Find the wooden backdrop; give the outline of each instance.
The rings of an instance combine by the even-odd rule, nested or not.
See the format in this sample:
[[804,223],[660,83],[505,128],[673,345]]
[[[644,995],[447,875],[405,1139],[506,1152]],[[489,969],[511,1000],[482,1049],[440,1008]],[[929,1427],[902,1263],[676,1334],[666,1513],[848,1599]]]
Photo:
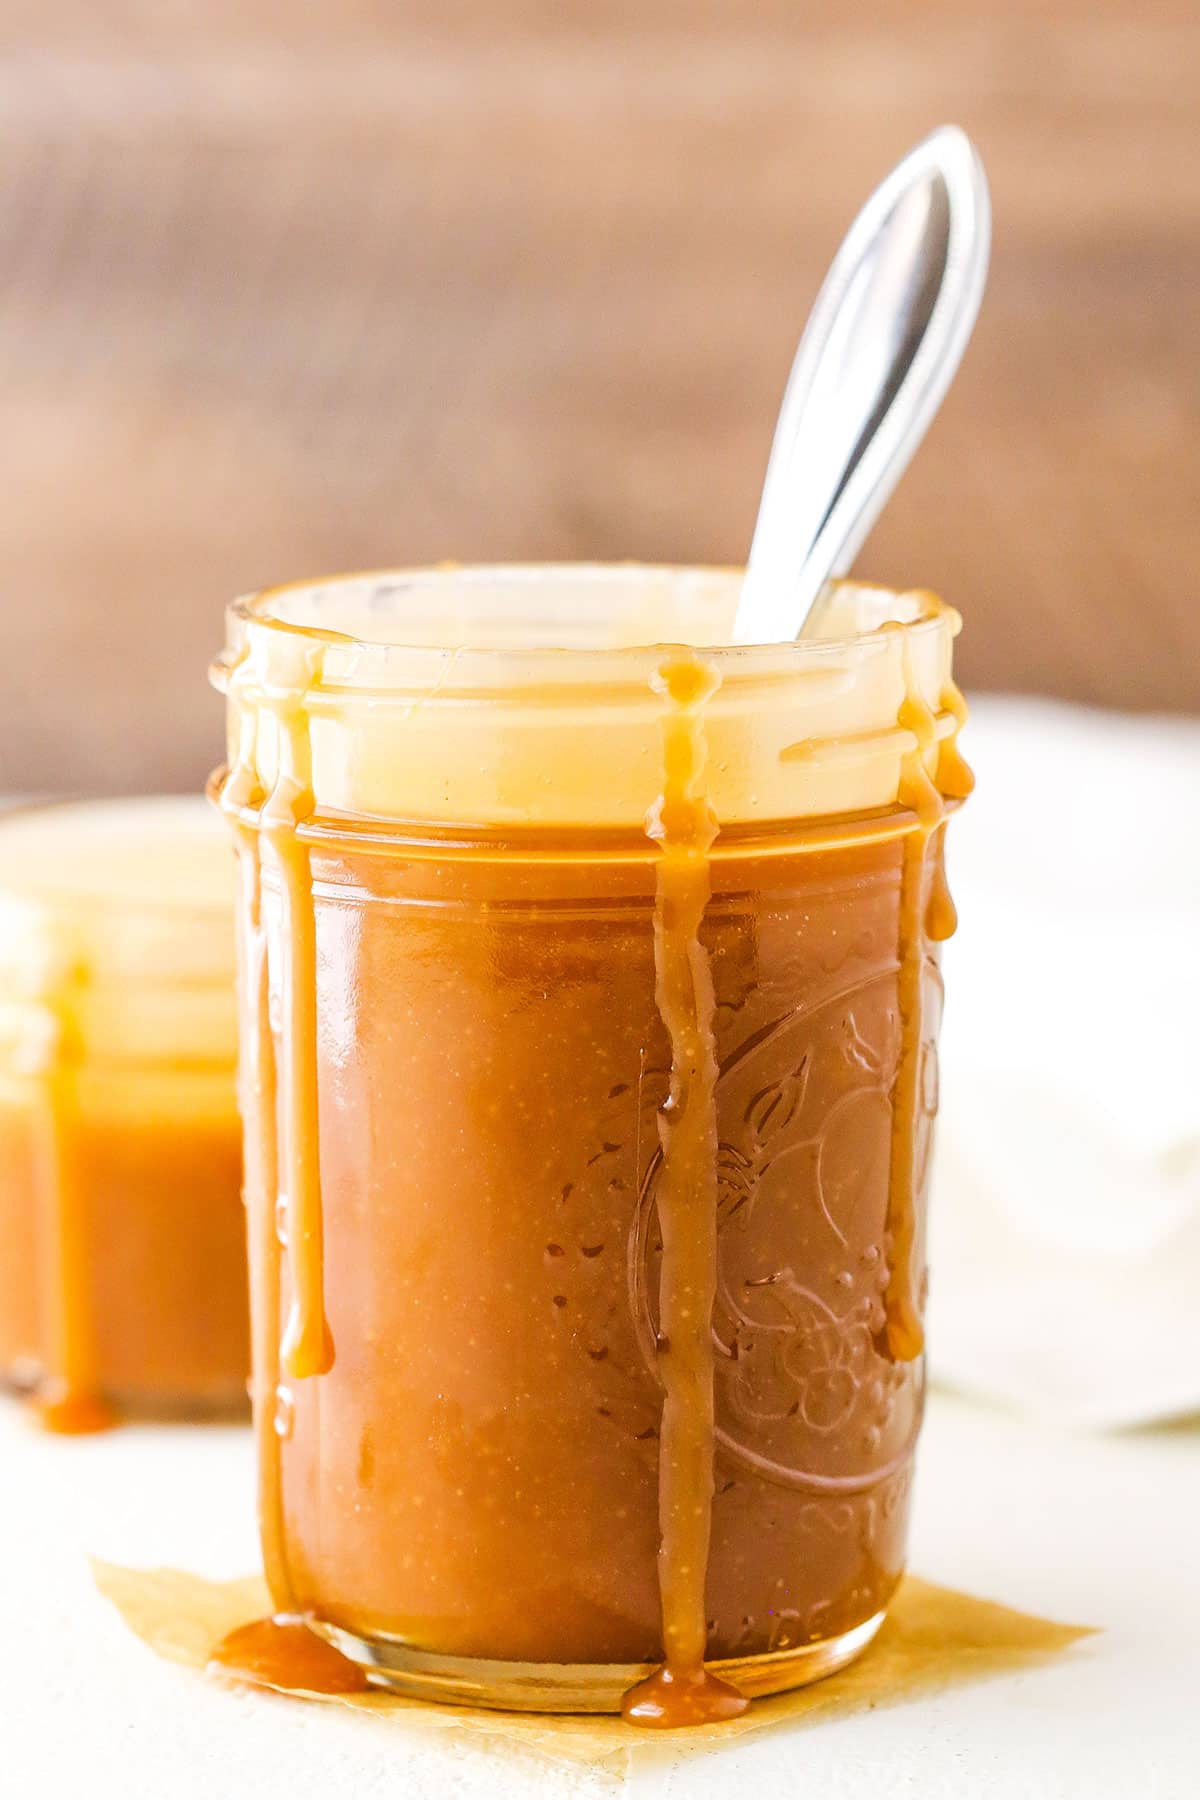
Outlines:
[[4,0],[0,10],[0,528],[4,637],[0,666],[0,789],[192,786],[217,756],[219,710],[202,683],[227,596],[275,578],[400,560],[578,556],[731,560],[744,553],[779,394],[802,318],[846,222],[894,158],[944,117],[972,129],[990,163],[997,219],[993,278],[980,331],[949,405],[862,560],[868,573],[941,586],[967,614],[961,662],[968,684],[1038,689],[1121,706],[1200,707],[1200,9],[1194,0],[809,0],[309,0]]

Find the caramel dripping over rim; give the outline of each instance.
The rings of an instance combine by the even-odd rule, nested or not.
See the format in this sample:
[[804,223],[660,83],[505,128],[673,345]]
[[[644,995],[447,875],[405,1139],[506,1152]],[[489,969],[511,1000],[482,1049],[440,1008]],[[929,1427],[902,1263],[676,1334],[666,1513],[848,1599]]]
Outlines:
[[[253,1311],[254,1408],[259,1488],[259,1520],[264,1572],[278,1612],[235,1629],[214,1647],[208,1667],[225,1678],[269,1686],[281,1683],[329,1695],[366,1693],[371,1686],[364,1671],[316,1632],[296,1609],[286,1551],[281,1441],[288,1428],[290,1397],[280,1376],[306,1379],[331,1369],[335,1353],[324,1308],[324,1255],[317,1110],[315,921],[309,855],[296,830],[314,812],[305,687],[274,706],[281,748],[279,773],[270,793],[263,795],[253,767],[253,715],[246,713],[236,759],[216,795],[234,830],[241,884],[240,975],[247,1029],[242,1033],[241,1104],[255,1154],[246,1169],[251,1267],[259,1303]],[[275,867],[283,907],[280,1042],[279,1057],[271,1018],[269,957],[263,911],[262,846]],[[281,1167],[287,1178],[286,1233],[293,1294],[287,1326],[281,1331],[282,1238],[279,1203]],[[320,679],[320,650],[306,654],[308,686]],[[278,1126],[281,1097],[285,1142],[280,1156]],[[244,816],[257,809],[256,826]]]
[[[944,835],[948,799],[964,799],[974,780],[957,747],[957,734],[967,714],[964,699],[951,679],[944,683],[940,704],[954,719],[954,731],[939,745],[935,715],[921,693],[913,669],[910,643],[902,627],[893,623],[882,628],[897,637],[905,692],[897,722],[912,735],[913,745],[902,760],[898,800],[915,815],[916,824],[904,841],[900,896],[898,1002],[900,1018],[900,1052],[892,1092],[892,1128],[887,1233],[890,1241],[889,1280],[884,1296],[885,1317],[881,1348],[895,1362],[912,1362],[923,1354],[925,1343],[920,1297],[916,1290],[917,1133],[922,1105],[924,1026],[923,988],[928,942],[946,941],[956,929],[957,917],[944,874]],[[936,760],[936,778],[929,773],[929,761]]]
[[[264,795],[255,772],[253,715],[246,711],[236,757],[216,796],[233,827],[239,862],[242,901],[239,946],[245,1022],[242,1034],[241,1102],[255,1156],[246,1168],[252,1272],[260,1303],[254,1310],[254,1413],[259,1477],[259,1521],[265,1572],[271,1594],[294,1635],[293,1588],[285,1548],[281,1440],[286,1431],[291,1397],[281,1381],[284,1373],[301,1380],[328,1371],[335,1355],[324,1308],[324,1256],[317,1119],[315,926],[309,853],[295,830],[313,811],[306,701],[308,687],[319,679],[320,649],[305,652],[306,686],[273,705],[281,741],[279,771],[270,792]],[[263,906],[264,849],[277,875],[283,911],[278,985],[282,1001],[278,1050],[271,1018],[271,980]],[[293,1298],[286,1327],[282,1327],[280,1189],[286,1181],[286,1233]],[[258,820],[252,825],[244,815],[256,808]],[[243,1658],[244,1642],[230,1650]],[[278,1143],[281,1110],[284,1142]],[[277,1651],[287,1638],[273,1639]]]
[[749,1705],[743,1694],[705,1669],[707,1641],[706,1592],[714,1478],[714,1355],[712,1329],[718,1257],[715,1001],[710,962],[698,935],[711,890],[708,856],[719,828],[704,793],[703,708],[718,685],[717,678],[694,651],[679,650],[662,662],[658,680],[665,698],[663,793],[647,820],[647,834],[659,844],[654,929],[657,1006],[671,1042],[670,1090],[658,1122],[663,1155],[655,1199],[663,1247],[660,1279],[658,1365],[664,1391],[659,1444],[659,1574],[664,1665],[624,1697],[621,1714],[633,1725],[667,1728],[735,1717]]
[[[288,1250],[293,1296],[280,1354],[285,1373],[301,1379],[325,1373],[333,1366],[334,1349],[324,1309],[324,1247],[319,1163],[316,1049],[316,973],[315,924],[310,856],[296,829],[315,811],[305,691],[272,704],[279,729],[280,761],[277,778],[259,813],[261,842],[276,870],[283,904],[280,984],[281,1009],[280,1048],[284,1146],[279,1171],[285,1181]],[[321,651],[313,648],[304,653],[310,685],[319,682]]]

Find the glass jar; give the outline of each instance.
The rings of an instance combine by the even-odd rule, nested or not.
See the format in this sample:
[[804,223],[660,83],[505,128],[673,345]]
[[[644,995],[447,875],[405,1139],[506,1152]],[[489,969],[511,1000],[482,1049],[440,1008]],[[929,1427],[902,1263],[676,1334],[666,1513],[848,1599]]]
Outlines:
[[233,606],[215,679],[228,697],[229,763],[213,785],[241,855],[242,1032],[262,1539],[272,1598],[382,1680],[434,1697],[570,1710],[624,1709],[659,1723],[685,1692],[697,1717],[728,1711],[717,1676],[751,1696],[808,1681],[848,1661],[876,1632],[903,1566],[913,1451],[921,1416],[924,1201],[937,1088],[938,943],[954,926],[942,871],[943,822],[970,783],[954,744],[964,709],[950,676],[957,616],[933,597],[842,585],[825,609],[818,639],[756,649],[729,646],[737,573],[622,566],[396,572],[272,590]]
[[236,1109],[233,872],[225,835],[200,799],[154,798],[22,808],[0,818],[0,1228],[7,1250],[0,1262],[0,1373],[33,1397],[46,1424],[67,1431],[100,1428],[119,1414],[178,1416],[222,1414],[243,1409],[249,1359],[240,1135]]

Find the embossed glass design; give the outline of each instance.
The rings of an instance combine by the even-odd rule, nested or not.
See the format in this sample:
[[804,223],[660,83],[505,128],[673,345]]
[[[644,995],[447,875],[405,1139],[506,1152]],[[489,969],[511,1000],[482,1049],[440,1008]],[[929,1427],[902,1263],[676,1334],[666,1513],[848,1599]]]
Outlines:
[[[660,833],[666,697],[662,650],[621,648],[635,631],[720,645],[737,596],[735,574],[625,569],[398,574],[271,592],[235,608],[217,678],[230,698],[230,768],[213,783],[242,854],[242,1025],[264,1554],[276,1606],[309,1617],[344,1650],[404,1688],[502,1704],[605,1708],[664,1654],[660,1585],[663,1235],[659,1201],[673,1052],[662,1009]],[[704,757],[697,790],[716,821],[695,963],[712,978],[717,1272],[712,1308],[713,1485],[704,1594],[707,1658],[751,1694],[811,1680],[862,1648],[901,1575],[923,1386],[924,1223],[941,999],[937,944],[954,923],[940,870],[945,813],[968,785],[953,744],[962,709],[949,670],[956,616],[929,596],[844,586],[813,644],[697,651],[713,690],[693,713]],[[313,1289],[299,1225],[320,1236],[319,1301],[328,1338],[313,1362],[295,1350]],[[296,1207],[296,1123],[310,1082],[318,1190]]]

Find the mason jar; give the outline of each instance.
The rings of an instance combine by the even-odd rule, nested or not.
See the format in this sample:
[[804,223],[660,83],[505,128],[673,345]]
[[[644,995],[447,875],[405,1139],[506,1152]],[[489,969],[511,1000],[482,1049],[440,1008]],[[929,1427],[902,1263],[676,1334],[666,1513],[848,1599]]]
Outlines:
[[276,588],[233,605],[215,681],[228,698],[228,765],[213,781],[240,855],[241,1024],[262,1541],[272,1599],[382,1681],[427,1696],[524,1707],[609,1710],[661,1663],[684,1683],[708,1670],[749,1696],[813,1680],[856,1655],[877,1630],[902,1571],[923,1384],[924,1210],[937,1082],[938,943],[954,926],[941,864],[945,819],[970,784],[954,742],[964,709],[950,675],[957,615],[930,595],[842,585],[824,607],[817,638],[757,649],[730,646],[737,572],[609,566],[399,571]]
[[249,1356],[240,1137],[236,1104],[236,1006],[234,994],[233,865],[225,835],[199,798],[149,798],[22,808],[0,817],[0,1226],[7,1252],[0,1260],[0,1374],[31,1397],[46,1425],[64,1431],[95,1429],[122,1415],[205,1416],[244,1409]]

